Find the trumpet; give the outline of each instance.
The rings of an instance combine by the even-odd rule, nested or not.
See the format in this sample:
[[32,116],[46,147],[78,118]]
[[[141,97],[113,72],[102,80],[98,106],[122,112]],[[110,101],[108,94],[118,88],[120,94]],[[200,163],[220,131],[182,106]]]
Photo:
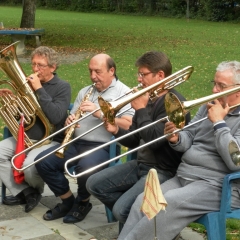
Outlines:
[[[51,138],[57,134],[67,129],[71,126],[74,125],[93,114],[94,113],[100,110],[100,107],[87,114],[81,118],[74,121],[70,124],[66,126],[61,129],[50,135],[46,138],[38,142],[27,149],[13,156],[11,160],[11,165],[12,163],[13,168],[20,172],[23,171],[28,168],[47,157],[48,156],[53,153],[65,147],[74,141],[82,137],[91,132],[99,127],[103,125],[103,122],[97,125],[91,129],[69,141],[65,143],[61,144],[61,146],[56,149],[55,150],[48,153],[48,154],[34,162],[22,168],[21,169],[16,167],[14,163],[14,159],[20,155],[42,143],[44,141],[49,138]],[[113,101],[115,101],[119,99],[136,91],[136,89],[143,87],[141,83],[134,87],[124,94],[120,96]],[[128,108],[126,111],[129,110]]]
[[[74,125],[72,125],[66,130],[66,134],[64,139],[61,145],[61,146],[65,144],[66,143],[68,143],[72,136],[74,132],[76,125],[75,123]],[[81,103],[82,103],[89,100],[89,98],[91,95],[96,83],[93,83],[86,95],[84,97]],[[75,113],[75,119],[79,119],[86,113],[82,111],[81,111],[80,107],[81,105],[80,103],[80,105],[76,112]],[[63,158],[64,156],[65,147],[61,147],[55,154],[60,158]]]
[[[149,124],[141,128],[135,130],[131,132],[113,140],[100,146],[96,148],[85,152],[81,154],[66,161],[64,167],[67,174],[71,177],[75,178],[80,177],[85,174],[95,170],[98,168],[103,166],[122,157],[138,150],[142,148],[150,145],[167,137],[171,135],[179,132],[186,129],[207,119],[209,117],[205,117],[185,126],[183,122],[178,120],[180,119],[183,120],[188,112],[194,107],[198,106],[218,98],[231,94],[235,92],[240,91],[240,86],[232,89],[222,92],[214,94],[195,100],[189,101],[185,101],[181,102],[176,96],[177,95],[171,93],[167,93],[165,97],[165,103],[166,111],[168,115],[167,116]],[[161,122],[162,121],[172,121],[175,125],[180,127],[171,133],[162,136],[130,150],[127,152],[117,156],[117,157],[110,159],[79,174],[71,174],[68,169],[68,164],[76,160],[93,152],[109,145],[142,130]],[[232,152],[236,153],[235,160],[239,165],[239,158],[240,153],[234,145]],[[240,103],[230,107],[232,109],[240,105]],[[172,112],[169,112],[171,108]],[[172,98],[174,100],[172,103]]]

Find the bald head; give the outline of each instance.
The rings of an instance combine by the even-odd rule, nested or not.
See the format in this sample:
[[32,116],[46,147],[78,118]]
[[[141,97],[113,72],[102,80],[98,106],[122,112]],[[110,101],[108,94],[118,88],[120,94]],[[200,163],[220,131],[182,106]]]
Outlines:
[[89,70],[91,79],[93,83],[96,83],[95,88],[100,92],[104,90],[109,87],[109,86],[112,82],[112,81],[116,76],[116,66],[114,61],[109,55],[102,53],[100,54],[98,54],[93,57],[92,58],[89,63]]

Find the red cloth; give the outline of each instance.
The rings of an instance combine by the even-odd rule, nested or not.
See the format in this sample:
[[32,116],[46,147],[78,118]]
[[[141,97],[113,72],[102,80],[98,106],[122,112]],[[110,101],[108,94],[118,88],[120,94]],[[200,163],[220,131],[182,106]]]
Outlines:
[[[18,138],[16,146],[15,154],[17,154],[21,152],[25,149],[24,142],[24,116],[22,115],[21,117],[18,134]],[[14,179],[17,184],[21,184],[24,180],[24,173],[22,172],[16,171],[18,170],[13,169],[13,173]],[[14,159],[14,164],[17,168],[21,168],[26,156],[25,153],[23,153]]]

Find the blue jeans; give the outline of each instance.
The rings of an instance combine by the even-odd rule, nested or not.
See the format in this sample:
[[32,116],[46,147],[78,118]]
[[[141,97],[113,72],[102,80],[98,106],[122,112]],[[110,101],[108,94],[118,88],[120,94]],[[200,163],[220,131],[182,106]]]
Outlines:
[[[125,222],[127,218],[130,211],[131,207],[138,195],[144,191],[145,182],[148,172],[152,167],[144,164],[138,164],[137,160],[132,160],[128,162],[120,165],[119,165],[105,169],[91,176],[87,181],[86,186],[89,193],[96,197],[110,209],[112,210],[114,215],[116,219],[123,223]],[[160,184],[174,176],[171,172],[163,170],[156,168],[160,182]]]
[[[64,158],[57,157],[54,153],[50,155],[41,161],[36,164],[37,171],[44,181],[55,195],[56,196],[60,196],[66,193],[70,190],[69,182],[64,173],[64,165],[67,160],[76,156],[86,151],[93,149],[102,144],[98,142],[90,142],[82,140],[77,140],[70,144],[68,148],[66,149],[64,154]],[[80,173],[109,159],[109,147],[106,147],[85,156],[80,159],[78,159],[69,165],[70,168],[73,164],[75,166],[74,170],[76,174]],[[78,200],[82,200],[87,199],[90,195],[86,188],[86,182],[89,176],[95,172],[93,171],[77,178],[78,188]],[[36,159],[41,157],[52,151],[60,146],[59,144],[55,146],[48,149],[37,156]],[[96,173],[107,166],[95,170]]]

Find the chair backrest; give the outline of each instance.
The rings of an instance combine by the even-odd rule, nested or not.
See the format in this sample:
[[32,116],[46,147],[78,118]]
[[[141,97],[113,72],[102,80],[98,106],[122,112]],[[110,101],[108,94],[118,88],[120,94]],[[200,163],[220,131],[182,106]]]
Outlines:
[[223,182],[222,194],[221,198],[220,211],[207,213],[197,220],[194,222],[199,223],[204,225],[207,231],[207,236],[208,240],[225,240],[226,238],[226,220],[227,218],[231,218],[240,219],[240,209],[231,209],[231,196],[232,188],[231,186],[233,181],[240,179],[240,172],[234,172],[236,173],[232,173],[225,176]]

